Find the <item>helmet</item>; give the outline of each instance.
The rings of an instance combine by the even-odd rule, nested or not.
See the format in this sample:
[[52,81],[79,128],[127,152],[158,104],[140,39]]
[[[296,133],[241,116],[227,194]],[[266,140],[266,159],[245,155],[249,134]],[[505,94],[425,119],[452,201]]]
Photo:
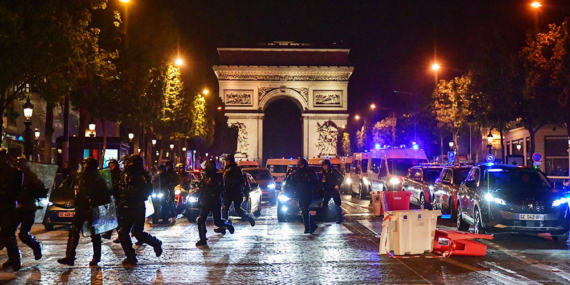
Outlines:
[[303,167],[307,167],[308,165],[308,161],[304,158],[299,158],[297,164],[298,167],[303,166]]
[[176,163],[176,168],[184,167],[184,164],[180,163],[178,163],[177,165]]
[[8,152],[6,148],[0,148],[0,156],[7,156]]
[[174,165],[173,166],[173,162],[171,161],[167,161],[165,164],[166,167],[168,171],[172,170]]
[[226,155],[225,159],[226,161],[230,161],[230,163],[235,163],[235,159],[234,155],[230,154]]
[[87,158],[83,159],[82,164],[84,168],[84,171],[90,170],[90,171],[99,169],[98,168],[98,164],[97,160],[91,157],[85,157]]
[[108,165],[114,164],[118,166],[119,164],[117,160],[115,159],[111,159],[110,161],[109,159]]
[[332,165],[330,161],[331,160],[325,159],[322,163],[323,166],[326,165],[329,167],[332,167]]
[[217,171],[215,162],[211,160],[207,160],[204,165],[204,168],[206,169],[206,173],[207,172],[215,173]]
[[141,167],[141,169],[144,165],[144,161],[143,159],[140,155],[136,154],[134,154],[130,156],[130,162],[132,162],[132,165],[137,167]]
[[23,156],[21,156],[17,158],[17,163],[20,168],[27,168],[29,167],[28,160]]

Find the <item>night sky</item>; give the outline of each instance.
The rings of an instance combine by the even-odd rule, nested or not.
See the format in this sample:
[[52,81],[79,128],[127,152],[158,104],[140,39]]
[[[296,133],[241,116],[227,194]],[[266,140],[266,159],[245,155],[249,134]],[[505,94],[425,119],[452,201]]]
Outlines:
[[[211,66],[217,63],[216,47],[251,47],[260,42],[291,41],[320,44],[351,48],[350,58],[355,68],[349,84],[349,113],[365,113],[371,101],[379,105],[379,118],[394,110],[409,110],[408,97],[392,92],[397,90],[419,94],[420,104],[426,101],[434,86],[434,75],[430,68],[435,56],[442,67],[439,73],[439,79],[449,79],[467,72],[481,47],[481,43],[490,40],[495,31],[506,36],[501,37],[514,51],[522,49],[527,32],[535,29],[535,12],[529,5],[531,1],[502,0],[498,1],[429,0],[343,1],[243,1],[163,0],[153,1],[156,8],[171,11],[180,29],[180,49],[188,63],[187,68],[191,83],[199,90],[202,86],[211,88],[217,95],[217,82]],[[539,13],[539,27],[544,30],[549,22],[560,23],[569,12],[570,1],[566,0],[541,1],[543,5]]]

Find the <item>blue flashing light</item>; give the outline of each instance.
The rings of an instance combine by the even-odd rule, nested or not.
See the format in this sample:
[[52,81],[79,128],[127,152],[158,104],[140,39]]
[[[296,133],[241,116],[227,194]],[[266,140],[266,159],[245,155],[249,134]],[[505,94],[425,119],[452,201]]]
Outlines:
[[418,144],[414,143],[412,146],[413,151],[414,150],[418,150],[419,148]]
[[500,168],[497,168],[493,169],[489,169],[486,171],[490,172],[494,172],[492,173],[497,172],[503,172],[504,170]]
[[375,149],[377,149],[377,150],[381,148],[381,145],[378,143],[375,144]]
[[365,153],[369,152],[367,151],[369,150],[364,150]]
[[449,214],[444,214],[440,217],[443,219],[451,219],[451,215]]
[[488,163],[485,164],[488,166],[492,166],[495,164],[492,162]]

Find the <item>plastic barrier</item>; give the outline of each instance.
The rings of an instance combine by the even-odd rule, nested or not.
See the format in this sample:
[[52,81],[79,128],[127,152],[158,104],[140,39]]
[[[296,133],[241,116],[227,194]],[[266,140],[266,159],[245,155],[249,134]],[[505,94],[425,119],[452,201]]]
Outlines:
[[451,230],[436,229],[435,236],[433,243],[433,252],[447,257],[451,255],[472,256],[486,256],[487,245],[471,240],[476,238],[481,239],[493,239],[493,235],[475,234]]
[[386,212],[383,225],[381,236],[379,254],[385,254],[392,255],[391,252],[395,255],[418,254],[422,254],[426,252],[432,252],[434,244],[434,239],[437,221],[437,217],[442,215],[440,210],[427,210],[413,210],[391,211]]
[[382,194],[383,194],[385,211],[392,211],[409,210],[411,192],[407,191],[383,191]]
[[380,191],[372,191],[371,196],[372,194],[372,198],[373,214],[377,217],[383,215],[383,200]]

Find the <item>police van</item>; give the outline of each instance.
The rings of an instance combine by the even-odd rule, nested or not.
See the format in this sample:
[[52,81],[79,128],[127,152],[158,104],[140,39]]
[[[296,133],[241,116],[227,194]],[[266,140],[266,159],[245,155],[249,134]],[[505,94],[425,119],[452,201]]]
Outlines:
[[282,182],[284,179],[286,175],[288,170],[296,165],[297,161],[292,158],[271,158],[267,160],[266,164],[266,168],[268,168],[272,175],[274,180],[277,182]]
[[400,191],[402,187],[402,182],[411,167],[428,162],[427,157],[424,151],[404,148],[388,148],[384,149],[376,149],[366,153],[357,153],[353,155],[351,171],[351,176],[352,196],[357,196],[364,200],[369,195],[371,191]]

